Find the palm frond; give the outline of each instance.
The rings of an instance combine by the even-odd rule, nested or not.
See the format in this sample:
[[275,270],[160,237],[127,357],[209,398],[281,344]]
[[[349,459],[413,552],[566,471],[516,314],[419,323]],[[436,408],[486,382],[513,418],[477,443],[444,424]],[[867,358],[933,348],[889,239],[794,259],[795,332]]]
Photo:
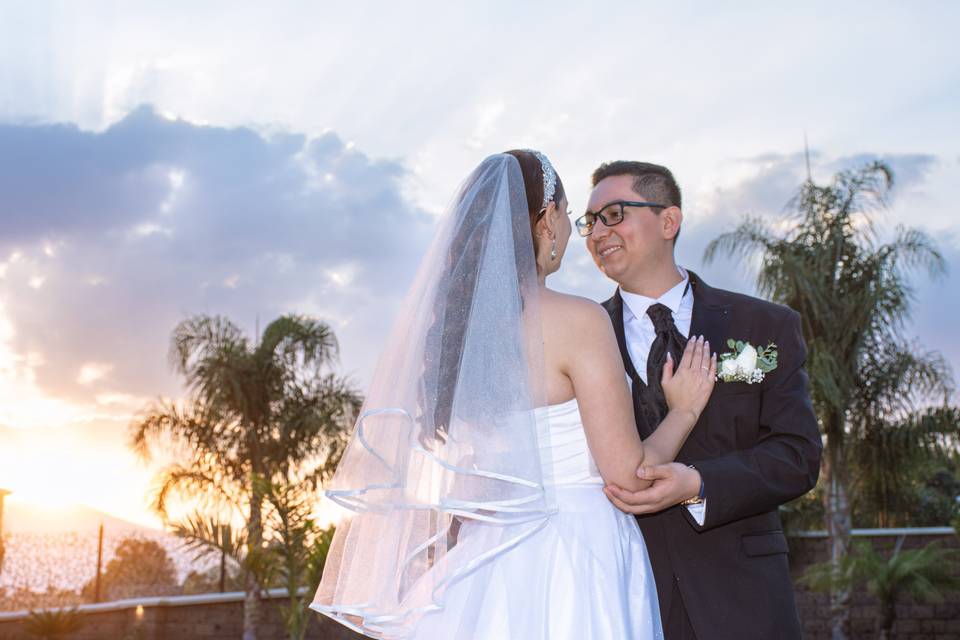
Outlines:
[[168,529],[184,541],[186,547],[195,552],[195,559],[199,560],[214,554],[224,554],[243,567],[247,542],[245,531],[233,528],[230,523],[225,523],[216,518],[201,513],[195,512],[181,521],[172,522],[168,524]]
[[131,424],[129,445],[138,456],[145,461],[151,459],[161,440],[173,445],[180,443],[194,450],[208,452],[218,448],[216,433],[219,428],[223,428],[222,417],[203,402],[181,403],[171,400],[159,399],[150,405],[136,417]]
[[54,638],[66,637],[84,627],[84,620],[78,609],[74,607],[70,609],[31,611],[23,623],[23,629],[29,634],[49,639]]
[[731,258],[748,258],[758,251],[768,250],[776,244],[776,240],[762,219],[754,217],[748,217],[734,230],[720,235],[709,243],[704,251],[703,260],[705,264],[710,264],[715,260],[718,254],[724,254]]
[[246,351],[248,347],[247,341],[238,327],[228,319],[222,316],[197,315],[181,321],[174,330],[171,341],[169,357],[176,372],[189,377],[192,361],[215,356],[220,353],[235,351]]
[[858,373],[856,389],[851,407],[852,413],[861,420],[889,420],[904,416],[944,399],[953,392],[952,370],[940,352],[928,351],[916,344],[878,343],[872,340],[865,350]]
[[219,511],[239,508],[239,498],[236,494],[236,488],[231,489],[232,481],[215,462],[209,459],[197,459],[189,466],[178,464],[171,464],[160,471],[155,479],[151,504],[152,510],[165,521],[168,519],[170,498],[175,497],[181,500],[196,500],[210,509]]
[[300,364],[308,366],[322,366],[337,360],[339,353],[339,347],[335,336],[329,325],[321,321],[301,315],[284,315],[267,325],[256,351],[263,357],[278,358],[292,368]]

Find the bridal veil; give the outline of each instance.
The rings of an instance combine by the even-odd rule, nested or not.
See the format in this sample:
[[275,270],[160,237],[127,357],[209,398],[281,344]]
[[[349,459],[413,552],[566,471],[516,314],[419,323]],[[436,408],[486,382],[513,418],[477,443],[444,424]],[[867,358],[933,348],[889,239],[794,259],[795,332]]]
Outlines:
[[[372,637],[397,638],[407,637],[422,615],[443,606],[445,589],[538,530],[555,509],[553,497],[541,478],[549,430],[538,426],[533,409],[546,405],[538,281],[524,181],[516,158],[501,153],[485,159],[463,183],[438,224],[438,230],[408,294],[378,364],[350,442],[325,494],[349,511],[337,528],[312,608]],[[471,545],[470,553],[454,553],[460,523],[471,520],[487,523],[499,531],[481,548]]]

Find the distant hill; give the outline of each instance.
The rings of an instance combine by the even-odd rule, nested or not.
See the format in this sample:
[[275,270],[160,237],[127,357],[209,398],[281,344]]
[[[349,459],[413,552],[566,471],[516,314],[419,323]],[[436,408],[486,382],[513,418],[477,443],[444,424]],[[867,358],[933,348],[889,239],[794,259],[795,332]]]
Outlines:
[[43,507],[15,502],[8,498],[4,506],[3,528],[5,533],[81,533],[96,532],[102,522],[106,531],[125,534],[136,533],[156,533],[160,530],[129,522],[84,505],[78,505],[59,507]]
[[49,588],[77,590],[95,574],[98,543],[98,528],[101,521],[104,526],[104,566],[113,558],[117,547],[124,538],[133,537],[151,539],[164,547],[176,567],[178,580],[182,581],[190,570],[205,570],[217,563],[217,558],[213,556],[197,561],[194,553],[184,548],[182,540],[167,532],[129,522],[84,505],[54,508],[47,508],[7,501],[4,507],[4,538],[6,554],[0,580],[0,590],[22,588],[42,592]]

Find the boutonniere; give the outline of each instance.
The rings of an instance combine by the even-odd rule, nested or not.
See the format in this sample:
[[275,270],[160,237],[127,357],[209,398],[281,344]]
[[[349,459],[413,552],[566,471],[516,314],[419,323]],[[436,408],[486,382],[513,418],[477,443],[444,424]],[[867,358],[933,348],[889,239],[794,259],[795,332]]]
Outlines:
[[776,369],[778,356],[776,344],[772,343],[761,349],[756,348],[748,342],[732,339],[728,339],[727,344],[732,351],[721,354],[718,375],[718,379],[725,382],[745,382],[749,384],[758,383],[762,381],[767,373]]

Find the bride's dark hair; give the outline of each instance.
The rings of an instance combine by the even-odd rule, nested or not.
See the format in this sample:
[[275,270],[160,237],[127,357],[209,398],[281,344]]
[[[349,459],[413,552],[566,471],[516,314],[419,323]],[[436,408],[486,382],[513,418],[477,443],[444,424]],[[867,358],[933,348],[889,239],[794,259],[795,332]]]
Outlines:
[[[539,219],[539,214],[543,207],[544,186],[543,179],[543,170],[539,159],[533,154],[525,150],[511,150],[504,153],[514,156],[519,162],[524,182],[530,218],[531,239],[535,254],[538,246],[536,241],[535,228],[536,224]],[[557,182],[553,202],[558,203],[564,198],[565,193],[562,181],[557,174]]]
[[[441,439],[445,438],[452,415],[463,354],[463,347],[469,314],[463,311],[471,308],[479,273],[478,260],[483,251],[482,236],[475,233],[470,225],[462,225],[460,237],[455,237],[450,246],[450,256],[460,256],[460,263],[456,273],[450,273],[439,283],[442,290],[437,292],[437,300],[442,308],[435,318],[428,334],[428,340],[440,340],[439,349],[429,349],[428,353],[437,354],[437,361],[424,361],[422,409],[426,419],[433,419],[433,425],[424,424],[424,431]],[[504,152],[517,160],[523,177],[530,222],[529,243],[518,237],[516,251],[532,250],[536,258],[537,245],[534,230],[542,208],[544,190],[542,165],[533,153],[521,149]],[[477,199],[461,213],[465,217],[482,215],[489,202],[484,199]],[[558,175],[553,202],[560,202],[564,197],[564,189]],[[456,300],[456,304],[448,304],[452,300]]]

